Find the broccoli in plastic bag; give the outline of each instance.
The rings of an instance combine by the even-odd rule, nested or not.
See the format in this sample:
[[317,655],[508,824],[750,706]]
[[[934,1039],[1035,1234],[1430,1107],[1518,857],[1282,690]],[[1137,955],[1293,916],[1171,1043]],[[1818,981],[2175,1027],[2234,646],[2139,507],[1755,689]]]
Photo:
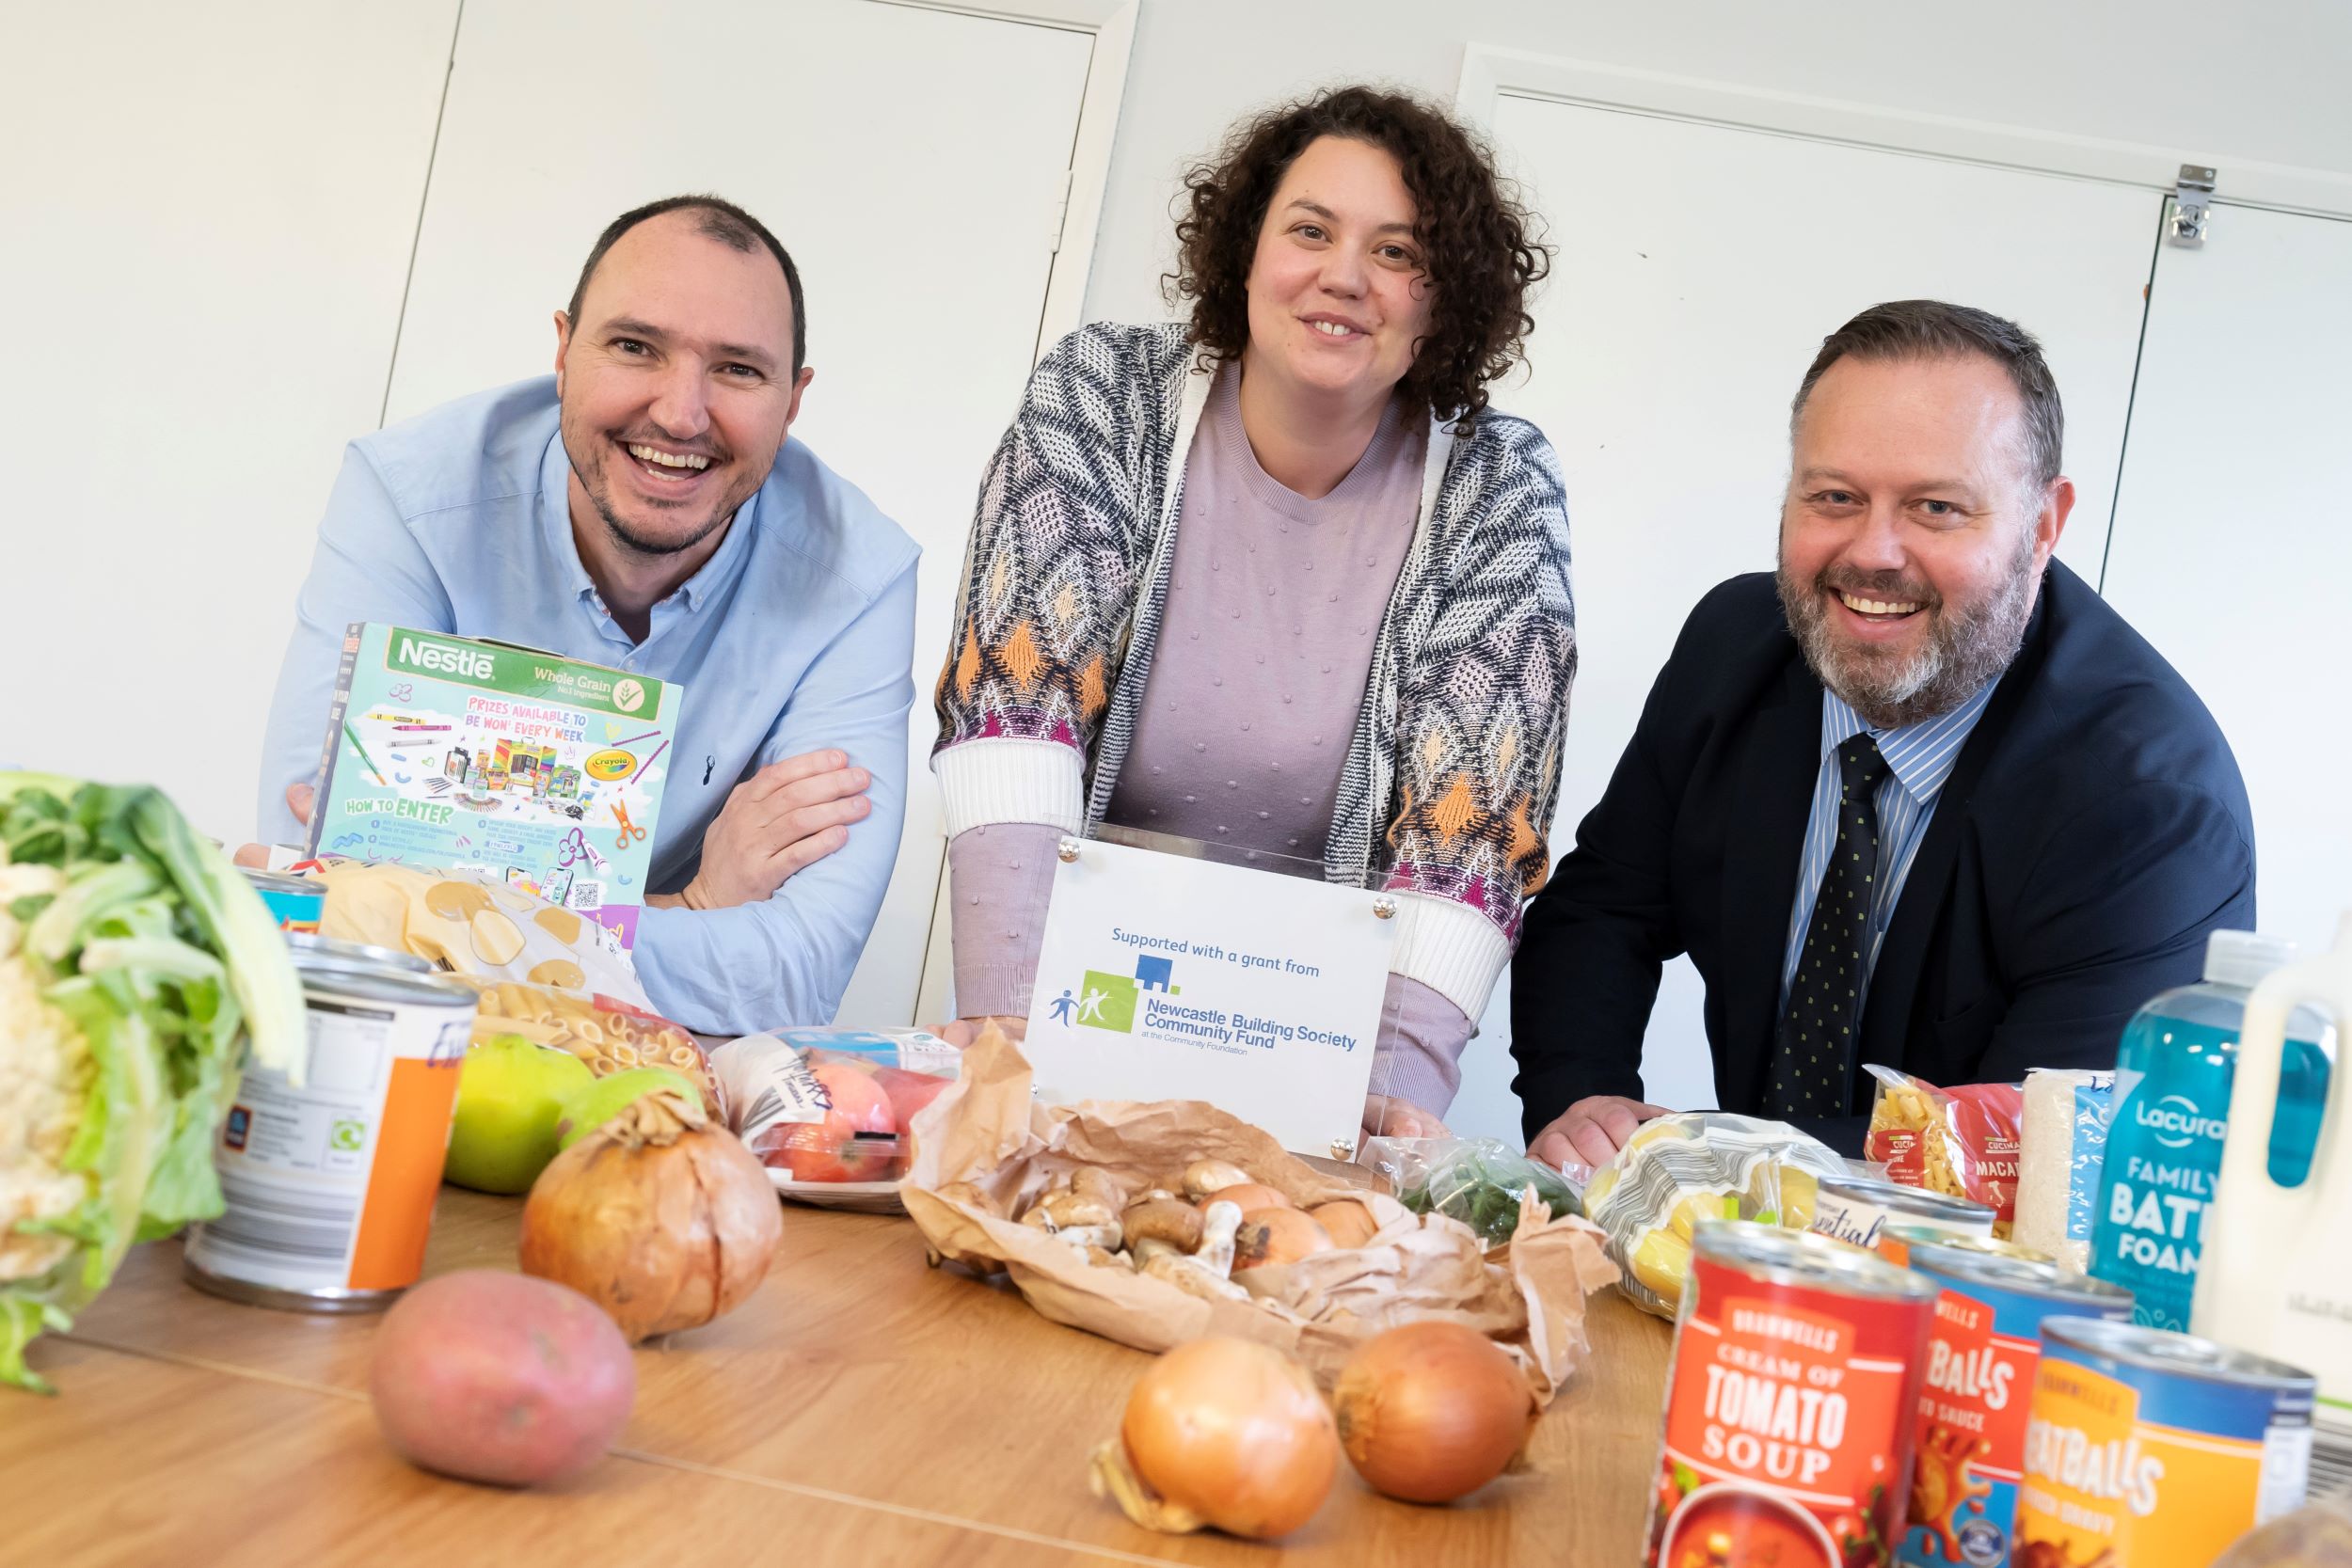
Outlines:
[[1467,1224],[1489,1249],[1508,1241],[1518,1222],[1521,1192],[1531,1184],[1555,1216],[1583,1213],[1572,1188],[1559,1173],[1494,1138],[1383,1139],[1373,1140],[1366,1157],[1396,1180],[1399,1200],[1417,1213],[1436,1212]]
[[1786,1123],[1719,1112],[1692,1112],[1658,1117],[1643,1124],[1613,1159],[1594,1172],[1581,1196],[1587,1213],[1605,1231],[1608,1255],[1624,1271],[1619,1289],[1639,1307],[1661,1317],[1675,1318],[1690,1270],[1692,1239],[1699,1222],[1714,1219],[1757,1220],[1802,1231],[1811,1226],[1818,1179],[1847,1174],[1848,1164],[1824,1145]]

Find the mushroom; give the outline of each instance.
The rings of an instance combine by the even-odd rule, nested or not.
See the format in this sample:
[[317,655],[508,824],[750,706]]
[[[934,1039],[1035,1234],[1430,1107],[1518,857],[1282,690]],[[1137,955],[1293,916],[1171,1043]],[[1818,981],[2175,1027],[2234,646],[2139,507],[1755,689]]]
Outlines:
[[1079,1167],[1071,1180],[1072,1190],[1084,1198],[1098,1202],[1114,1214],[1127,1206],[1129,1199],[1122,1186],[1099,1167]]
[[1133,1243],[1129,1249],[1137,1272],[1145,1272],[1147,1265],[1154,1259],[1165,1256],[1184,1257],[1184,1253],[1172,1243],[1145,1236]]
[[1211,1301],[1225,1299],[1248,1301],[1248,1295],[1242,1288],[1211,1272],[1195,1259],[1172,1252],[1153,1256],[1140,1270],[1143,1274],[1161,1279],[1190,1294]]
[[1242,1212],[1237,1205],[1223,1200],[1210,1203],[1204,1216],[1202,1238],[1191,1260],[1222,1281],[1231,1274],[1234,1259],[1235,1240],[1242,1220]]
[[1114,1238],[1118,1238],[1120,1204],[1105,1200],[1099,1188],[1089,1191],[1074,1185],[1047,1192],[1023,1217],[1022,1223],[1045,1229],[1050,1234],[1058,1234],[1075,1227],[1107,1227]]
[[1227,1162],[1202,1159],[1194,1163],[1184,1172],[1181,1181],[1184,1196],[1196,1203],[1223,1188],[1249,1183],[1252,1180],[1248,1173]]
[[1193,1206],[1173,1198],[1149,1198],[1126,1208],[1119,1221],[1127,1245],[1133,1247],[1144,1238],[1169,1243],[1179,1251],[1189,1255],[1199,1248],[1205,1228],[1201,1215]]

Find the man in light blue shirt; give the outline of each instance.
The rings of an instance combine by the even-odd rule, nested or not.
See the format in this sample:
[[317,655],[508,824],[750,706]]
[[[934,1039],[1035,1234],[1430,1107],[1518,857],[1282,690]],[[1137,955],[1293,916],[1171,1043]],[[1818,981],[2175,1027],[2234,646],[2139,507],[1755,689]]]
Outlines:
[[273,842],[303,841],[345,626],[372,620],[520,643],[679,683],[686,693],[634,956],[645,990],[660,1012],[695,1030],[724,1034],[830,1021],[880,908],[902,826],[917,548],[903,531],[787,434],[809,382],[801,284],[787,252],[754,217],[712,197],[657,202],[615,219],[591,254],[568,309],[557,314],[556,374],[469,397],[353,442],[330,499],[271,711],[262,784],[261,834]]

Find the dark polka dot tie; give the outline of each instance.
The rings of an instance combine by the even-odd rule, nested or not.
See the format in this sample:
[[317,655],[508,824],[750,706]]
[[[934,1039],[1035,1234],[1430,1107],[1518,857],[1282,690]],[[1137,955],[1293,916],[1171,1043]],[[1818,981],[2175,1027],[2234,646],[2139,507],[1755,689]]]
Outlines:
[[1870,942],[1869,918],[1880,847],[1875,791],[1890,770],[1871,736],[1861,732],[1838,746],[1840,793],[1835,839],[1778,1028],[1763,1100],[1766,1115],[1830,1117],[1848,1115],[1864,977],[1863,957]]

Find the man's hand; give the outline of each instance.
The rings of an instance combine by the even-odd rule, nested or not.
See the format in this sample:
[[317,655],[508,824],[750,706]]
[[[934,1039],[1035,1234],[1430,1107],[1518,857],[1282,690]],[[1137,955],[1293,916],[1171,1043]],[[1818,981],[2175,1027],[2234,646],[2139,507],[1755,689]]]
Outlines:
[[1668,1108],[1622,1097],[1596,1096],[1575,1101],[1565,1114],[1539,1133],[1530,1146],[1530,1154],[1558,1169],[1575,1162],[1597,1169],[1623,1147],[1642,1121],[1671,1113]]
[[1365,1137],[1433,1138],[1452,1135],[1445,1124],[1433,1114],[1407,1100],[1388,1096],[1374,1094],[1366,1096],[1360,1129]]
[[790,758],[767,766],[734,789],[704,835],[699,870],[683,892],[682,903],[696,910],[713,910],[763,901],[790,877],[848,843],[849,825],[868,816],[872,807],[865,793],[872,779],[867,769],[850,766],[845,752],[825,750]]
[[[306,782],[288,785],[285,796],[289,808],[299,822],[307,826],[310,821],[315,800],[315,787]],[[267,869],[270,851],[267,846],[247,844],[235,850],[231,858],[235,865],[257,869]]]

